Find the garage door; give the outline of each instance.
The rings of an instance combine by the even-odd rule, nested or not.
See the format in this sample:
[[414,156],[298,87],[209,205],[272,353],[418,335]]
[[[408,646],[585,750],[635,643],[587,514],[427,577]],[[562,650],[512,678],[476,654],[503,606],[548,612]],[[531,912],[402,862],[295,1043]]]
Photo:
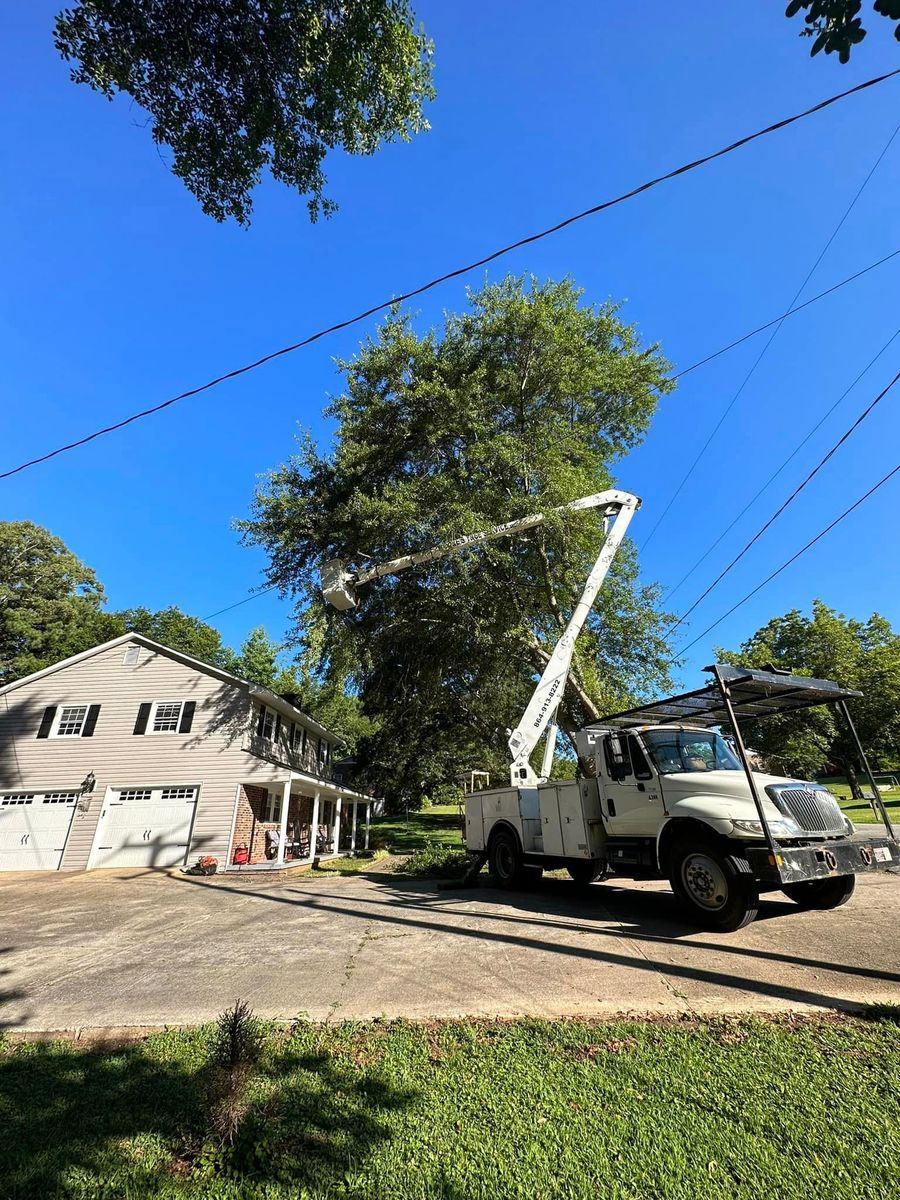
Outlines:
[[162,788],[138,788],[113,790],[106,802],[98,826],[91,867],[165,867],[183,864],[187,857],[198,789],[188,786]]
[[73,791],[60,792],[30,792],[0,793],[0,870],[59,870],[77,800],[77,793]]

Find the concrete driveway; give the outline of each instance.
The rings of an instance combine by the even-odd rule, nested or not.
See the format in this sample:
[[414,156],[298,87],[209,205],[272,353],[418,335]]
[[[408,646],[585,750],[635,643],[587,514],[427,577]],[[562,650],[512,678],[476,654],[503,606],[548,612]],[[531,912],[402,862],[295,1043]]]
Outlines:
[[758,921],[739,933],[701,933],[680,922],[665,884],[626,882],[596,885],[583,894],[566,880],[546,879],[536,891],[514,895],[487,887],[452,893],[376,871],[365,877],[327,879],[220,876],[208,880],[160,872],[100,871],[75,875],[0,875],[0,1024],[16,1029],[47,1030],[190,1023],[210,1019],[242,996],[263,1016],[288,1019],[303,1014],[322,1020],[384,1016],[535,1015],[707,1012],[837,1008],[861,1002],[900,1002],[900,877],[884,874],[862,878],[850,905],[830,913],[803,913],[778,893],[763,903]]

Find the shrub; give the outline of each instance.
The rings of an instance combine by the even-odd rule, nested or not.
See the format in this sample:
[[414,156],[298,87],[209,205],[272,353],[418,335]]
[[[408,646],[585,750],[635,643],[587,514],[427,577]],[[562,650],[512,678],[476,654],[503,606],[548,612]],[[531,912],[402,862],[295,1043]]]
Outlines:
[[434,842],[428,842],[404,861],[400,862],[395,869],[401,873],[419,878],[457,878],[463,875],[470,862],[470,857],[467,852]]
[[220,1145],[229,1145],[233,1143],[249,1107],[247,1096],[249,1079],[261,1054],[263,1039],[261,1026],[246,1001],[237,1000],[233,1008],[221,1014],[217,1020],[210,1052],[207,1095],[212,1131]]

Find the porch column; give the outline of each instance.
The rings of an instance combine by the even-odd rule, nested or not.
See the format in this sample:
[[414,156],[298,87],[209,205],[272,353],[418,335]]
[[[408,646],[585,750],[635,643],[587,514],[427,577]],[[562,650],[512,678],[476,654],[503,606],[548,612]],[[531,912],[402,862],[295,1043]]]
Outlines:
[[280,833],[279,844],[276,859],[276,865],[284,865],[284,860],[286,837],[292,780],[290,774],[284,784],[280,818]]
[[332,852],[337,855],[339,848],[340,826],[340,822],[342,803],[342,799],[339,795],[335,801],[335,809],[332,839]]
[[308,860],[311,864],[316,856],[317,831],[319,820],[320,798],[320,793],[318,789],[314,793],[312,811],[310,834],[310,844],[309,849]]
[[357,811],[357,802],[355,799],[352,803],[351,843],[350,848],[353,853],[356,848]]
[[371,802],[367,801],[365,805],[365,812],[366,816],[365,823],[365,832],[364,847],[367,851],[369,848],[370,822]]

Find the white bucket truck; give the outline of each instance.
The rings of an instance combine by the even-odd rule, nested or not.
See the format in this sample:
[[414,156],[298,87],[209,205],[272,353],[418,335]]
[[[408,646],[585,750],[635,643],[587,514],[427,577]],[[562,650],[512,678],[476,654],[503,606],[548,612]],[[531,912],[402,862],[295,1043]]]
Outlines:
[[[476,854],[472,875],[487,861],[501,886],[520,886],[547,869],[566,868],[576,882],[587,883],[612,875],[669,879],[674,893],[699,924],[727,932],[749,923],[757,913],[760,891],[780,889],[803,907],[826,909],[844,904],[853,892],[856,874],[900,865],[900,849],[845,702],[859,694],[832,683],[779,672],[714,666],[714,681],[699,690],[609,716],[577,734],[579,757],[590,769],[583,779],[549,782],[557,730],[554,718],[567,681],[574,646],[640,499],[614,489],[576,500],[554,511],[600,510],[607,533],[581,595],[516,728],[510,732],[510,786],[473,793],[466,798],[466,846]],[[873,808],[884,824],[886,837],[856,838],[836,799],[818,784],[756,773],[747,758],[739,723],[818,704],[833,705],[845,721],[873,790]],[[355,608],[358,588],[371,581],[543,523],[544,514],[533,514],[422,552],[356,571],[338,559],[322,565],[323,596],[340,611]],[[547,735],[540,776],[532,768],[530,758],[543,734]]]

